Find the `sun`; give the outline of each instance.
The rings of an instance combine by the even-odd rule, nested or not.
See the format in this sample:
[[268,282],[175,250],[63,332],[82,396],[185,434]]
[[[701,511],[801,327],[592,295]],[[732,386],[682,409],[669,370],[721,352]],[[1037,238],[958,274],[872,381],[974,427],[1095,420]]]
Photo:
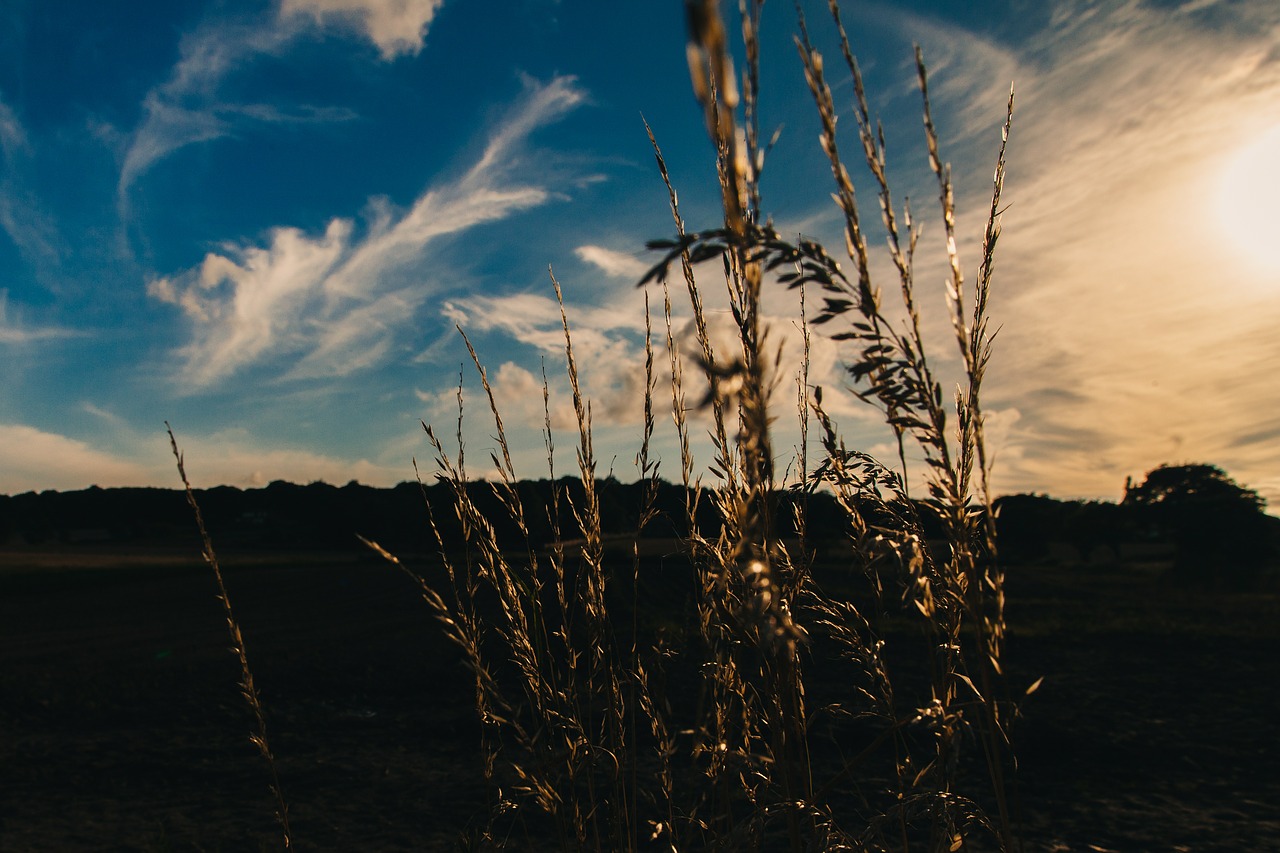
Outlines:
[[1280,272],[1280,126],[1275,126],[1230,155],[1220,177],[1216,201],[1218,221],[1235,250],[1245,259],[1272,272]]

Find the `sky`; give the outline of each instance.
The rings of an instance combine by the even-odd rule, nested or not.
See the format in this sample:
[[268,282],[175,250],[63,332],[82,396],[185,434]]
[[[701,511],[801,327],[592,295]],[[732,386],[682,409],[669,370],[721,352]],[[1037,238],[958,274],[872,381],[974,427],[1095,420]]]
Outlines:
[[[91,486],[179,486],[164,427],[173,424],[194,485],[259,486],[274,480],[390,485],[433,470],[422,420],[453,436],[462,381],[466,451],[474,473],[484,475],[495,430],[459,329],[474,343],[502,408],[519,476],[547,477],[541,377],[548,376],[557,476],[574,471],[572,417],[551,270],[561,285],[595,429],[600,470],[630,480],[641,435],[646,299],[659,345],[665,337],[661,289],[636,285],[655,258],[644,246],[675,228],[643,123],[654,129],[691,231],[720,224],[713,154],[689,82],[682,7],[676,0],[187,0],[0,0],[0,494]],[[1271,0],[993,0],[845,4],[844,18],[887,140],[890,180],[924,226],[916,270],[933,357],[944,376],[955,364],[946,325],[941,221],[921,129],[912,44],[923,47],[943,153],[955,176],[961,258],[972,281],[1009,88],[1017,90],[991,311],[998,337],[984,392],[996,492],[1119,500],[1125,481],[1165,463],[1212,462],[1280,507],[1280,7]],[[842,253],[842,228],[796,48],[793,4],[775,1],[763,12],[761,128],[781,131],[762,174],[763,205],[782,234],[803,233]],[[809,383],[822,386],[849,445],[893,458],[883,425],[851,395],[842,369],[850,355],[815,328]],[[772,286],[764,304],[772,338],[783,347],[774,445],[783,468],[797,439],[794,389],[800,314],[795,295]],[[846,161],[859,162],[850,87],[823,2],[802,3],[834,88]],[[678,477],[679,458],[665,390],[653,447],[668,478]],[[715,269],[699,269],[716,330],[727,324]],[[689,305],[673,291],[673,333],[684,359],[689,349]],[[878,219],[874,186],[854,173],[867,221]],[[897,288],[884,252],[874,266],[886,294]],[[706,441],[695,442],[702,474],[711,479]]]

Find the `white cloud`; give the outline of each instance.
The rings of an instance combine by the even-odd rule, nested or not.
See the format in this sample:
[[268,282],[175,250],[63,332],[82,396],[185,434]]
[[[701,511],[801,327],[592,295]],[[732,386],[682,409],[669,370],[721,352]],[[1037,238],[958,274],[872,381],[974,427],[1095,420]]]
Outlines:
[[247,122],[282,124],[322,123],[348,121],[357,115],[347,108],[299,105],[286,108],[268,104],[245,104],[204,102],[189,107],[180,102],[189,97],[189,93],[175,87],[163,87],[148,94],[142,106],[147,117],[132,135],[125,154],[117,189],[122,196],[136,180],[156,163],[185,146],[229,136]]
[[[629,306],[614,304],[605,307],[567,306],[575,357],[584,393],[595,400],[596,423],[636,422],[635,415],[641,411],[643,396],[643,294]],[[551,384],[553,425],[559,428],[576,427],[565,377],[565,342],[559,306],[552,297],[524,293],[501,296],[479,295],[446,302],[443,310],[473,339],[483,364],[486,354],[484,344],[475,338],[476,334],[495,333],[538,351],[546,361],[546,370]],[[505,362],[491,378],[501,406],[513,405],[511,419],[519,418],[525,426],[542,425],[541,377],[535,380],[528,368]],[[452,399],[448,391],[432,395],[443,402]]]
[[399,219],[386,210],[358,237],[351,221],[334,218],[322,236],[312,237],[292,228],[275,228],[267,246],[230,246],[208,255],[199,267],[149,283],[151,297],[182,307],[193,326],[193,340],[184,350],[180,381],[199,390],[269,359],[281,359],[287,379],[343,375],[378,364],[390,350],[398,333],[413,327],[416,309],[435,291],[448,284],[425,275],[428,248],[433,241],[547,202],[552,191],[528,177],[537,173],[524,154],[529,134],[579,105],[585,96],[572,77],[559,77],[543,85],[525,80],[525,93],[496,127],[479,161],[459,177],[427,189]]
[[333,219],[323,236],[313,239],[290,227],[273,231],[269,248],[249,247],[228,255],[210,253],[201,266],[176,280],[159,278],[148,285],[148,294],[164,302],[180,305],[197,327],[197,340],[187,348],[184,379],[202,388],[259,359],[266,351],[281,345],[281,336],[297,335],[302,317],[318,310],[317,284],[336,266],[350,240],[351,222]]
[[575,248],[575,253],[580,260],[593,265],[611,277],[637,280],[648,271],[650,265],[633,255],[593,245],[585,245]]
[[[550,408],[551,426],[556,430],[576,430],[576,422],[567,385],[554,367],[548,367],[548,399],[544,407],[542,378],[524,367],[511,362],[504,362],[489,377],[505,423],[520,424],[527,426],[545,426],[546,408]],[[450,402],[456,407],[456,399]]]
[[151,482],[154,470],[130,460],[94,449],[84,442],[21,424],[0,424],[0,493],[11,494],[37,489],[78,489],[97,484],[104,487],[147,484]]
[[[644,319],[646,290],[630,286],[607,294],[600,305],[588,305],[573,299],[573,291],[565,289],[566,309],[582,391],[593,404],[593,419],[597,426],[632,426],[641,424],[644,398]],[[486,349],[476,334],[494,333],[542,353],[551,383],[553,424],[559,428],[574,426],[565,374],[565,345],[559,305],[551,296],[524,293],[499,296],[477,295],[445,302],[444,310],[475,342],[483,362]],[[805,349],[798,319],[771,313],[764,318],[771,381],[777,381],[776,403],[781,413],[794,408],[795,384]],[[870,416],[867,408],[839,391],[845,383],[837,345],[816,332],[811,339],[809,383],[827,388],[827,409],[834,415],[863,420]],[[672,337],[679,356],[687,405],[696,406],[707,394],[707,380],[696,356],[701,352],[692,320],[685,311],[672,318]],[[654,405],[660,419],[670,422],[671,374],[661,302],[652,304],[660,295],[656,288],[647,293],[651,301],[655,384]],[[718,359],[728,364],[739,350],[736,327],[728,311],[707,307],[708,331]],[[532,392],[515,381],[514,365],[503,365],[509,380],[497,399],[510,406],[528,427],[542,424],[540,378],[534,407],[520,397]],[[433,401],[439,413],[452,412],[452,390],[418,394],[425,401]],[[705,291],[714,294],[717,284],[702,284]],[[704,418],[707,412],[693,412],[692,418]]]
[[102,420],[105,424],[114,429],[126,429],[127,425],[126,421],[116,413],[101,407],[89,401],[81,402],[80,408],[81,410]]
[[378,47],[384,59],[391,59],[402,54],[415,54],[420,50],[430,25],[445,0],[281,0],[280,18],[302,15],[308,16],[320,23],[335,23],[356,28]]
[[[540,350],[545,354],[563,354],[564,338],[559,304],[551,296],[528,293],[491,296],[480,294],[450,300],[443,303],[442,312],[468,333],[497,331],[520,343]],[[643,332],[643,294],[640,298],[617,302],[606,307],[595,307],[573,304],[567,310],[575,345],[585,353],[593,353],[606,347],[610,338],[620,331]]]
[[24,258],[34,264],[50,263],[56,268],[59,254],[56,248],[58,237],[55,227],[30,191],[16,187],[11,179],[0,182],[0,226],[22,253]]
[[[86,403],[82,408],[102,421],[100,433],[120,449],[109,451],[85,441],[22,424],[0,423],[0,494],[14,494],[34,490],[74,490],[96,485],[102,487],[149,486],[181,488],[167,436],[160,428],[142,435],[127,426],[116,416]],[[390,486],[411,478],[410,447],[421,445],[420,430],[412,442],[401,440],[381,450],[379,459],[340,457],[303,448],[267,444],[243,428],[207,434],[189,434],[179,429],[177,435],[189,478],[196,488],[226,485],[255,488],[276,480],[304,483],[320,480],[339,485],[355,479],[367,485]]]
[[[299,483],[319,481],[342,484],[354,479],[367,485],[388,486],[412,478],[412,469],[407,458],[387,464],[363,458],[356,459],[342,458],[305,449],[265,444],[245,430],[236,429],[205,435],[176,434],[192,485],[198,488],[221,484],[256,488],[277,480]],[[170,455],[161,463],[174,472],[173,461]],[[169,454],[167,443],[163,450]]]

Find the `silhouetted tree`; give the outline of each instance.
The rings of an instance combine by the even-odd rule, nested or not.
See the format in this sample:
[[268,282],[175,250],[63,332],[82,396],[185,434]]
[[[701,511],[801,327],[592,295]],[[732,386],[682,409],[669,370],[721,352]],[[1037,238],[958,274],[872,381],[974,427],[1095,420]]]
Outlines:
[[1239,485],[1216,465],[1198,464],[1163,465],[1148,473],[1141,484],[1126,483],[1125,506],[1132,508],[1137,520],[1169,538],[1176,546],[1174,573],[1189,580],[1234,584],[1251,580],[1273,552],[1270,536],[1270,519],[1263,511],[1265,503],[1256,491]]

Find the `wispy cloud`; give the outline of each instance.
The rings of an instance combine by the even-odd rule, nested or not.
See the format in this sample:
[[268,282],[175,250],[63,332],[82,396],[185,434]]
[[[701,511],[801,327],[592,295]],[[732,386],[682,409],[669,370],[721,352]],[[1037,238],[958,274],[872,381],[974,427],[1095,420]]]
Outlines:
[[[954,22],[909,12],[897,6],[858,3],[842,13],[849,23],[850,37],[856,50],[860,27],[895,36],[905,48],[899,78],[902,88],[888,91],[888,95],[918,100],[916,69],[909,48],[913,42],[922,46],[930,83],[930,92],[935,111],[945,111],[948,118],[942,128],[948,137],[944,142],[967,144],[985,139],[1001,122],[1011,82],[1020,78],[1021,61],[1016,50],[994,39],[960,27]],[[837,75],[841,85],[848,85],[847,75]]]
[[[1133,0],[1117,3],[1058,0],[1039,30],[989,38],[924,16],[908,17],[881,7],[860,7],[851,16],[923,43],[946,158],[956,162],[963,258],[976,259],[975,236],[990,196],[990,164],[998,138],[994,133],[1011,79],[1018,93],[993,302],[994,322],[1002,326],[985,398],[998,428],[996,482],[998,491],[1050,490],[1063,496],[1117,495],[1127,474],[1139,475],[1163,462],[1201,460],[1221,464],[1245,482],[1273,481],[1280,454],[1270,436],[1277,422],[1259,411],[1259,401],[1275,398],[1277,350],[1272,331],[1280,321],[1280,266],[1266,273],[1242,264],[1213,211],[1223,169],[1233,153],[1280,125],[1280,9],[1271,4],[1239,4],[1209,0],[1156,7]],[[936,259],[927,229],[919,258],[917,281],[931,283]],[[914,212],[928,224],[928,209],[918,204]],[[941,318],[925,315],[931,329]]]
[[143,119],[132,134],[124,154],[118,182],[119,205],[127,212],[129,188],[150,168],[179,149],[230,135],[247,122],[286,123],[348,120],[355,115],[343,108],[237,102],[226,98],[222,92],[227,79],[261,57],[283,54],[309,28],[339,26],[372,41],[386,60],[421,49],[428,27],[443,0],[283,0],[275,15],[250,21],[213,19],[181,40],[180,57],[166,81],[148,92],[143,103]]
[[11,156],[15,150],[27,148],[28,142],[25,130],[12,109],[0,98],[0,147],[4,152],[6,156]]
[[23,345],[40,341],[77,336],[83,333],[54,326],[32,326],[23,322],[20,317],[10,315],[8,307],[8,291],[0,288],[0,345]]
[[1005,222],[996,295],[997,320],[1004,324],[990,388],[993,402],[1020,411],[998,480],[1007,491],[1050,487],[1064,496],[1117,493],[1126,473],[1138,475],[1162,462],[1200,460],[1222,464],[1246,483],[1274,470],[1280,458],[1273,442],[1253,442],[1247,453],[1234,443],[1240,435],[1265,435],[1272,423],[1258,416],[1259,406],[1275,397],[1279,304],[1273,297],[1280,274],[1251,272],[1237,261],[1211,211],[1224,155],[1280,122],[1280,53],[1274,49],[1280,14],[1276,6],[1194,3],[1168,11],[1133,2],[1114,5],[1067,2],[1057,5],[1054,25],[1023,45]]
[[35,195],[22,181],[33,153],[28,134],[19,117],[0,96],[0,164],[4,165],[0,181],[0,225],[18,247],[28,261],[35,264],[56,263],[58,255],[56,230]]
[[644,260],[634,255],[594,245],[582,245],[573,250],[579,259],[596,267],[609,276],[637,280],[648,270],[649,266]]
[[530,167],[527,143],[530,134],[581,104],[586,96],[572,77],[558,77],[544,84],[526,80],[524,94],[497,124],[478,162],[458,177],[427,189],[407,211],[397,217],[386,209],[358,235],[351,220],[333,219],[323,235],[309,236],[291,227],[274,230],[266,246],[230,246],[207,256],[201,266],[175,276],[154,279],[147,288],[151,297],[180,306],[192,322],[193,340],[184,350],[180,381],[200,390],[270,357],[282,360],[280,374],[293,379],[343,375],[377,364],[389,350],[397,333],[413,324],[418,305],[450,282],[430,272],[425,253],[434,241],[548,202],[553,190],[531,176],[540,172]]
[[143,120],[134,131],[124,155],[118,182],[118,191],[122,206],[127,206],[127,193],[136,180],[156,163],[185,146],[223,137],[232,131],[236,118],[254,118],[254,107],[222,102],[220,94],[222,85],[227,76],[253,58],[277,52],[293,37],[293,30],[275,24],[220,22],[208,24],[182,40],[179,59],[166,82],[151,90],[143,100]]
[[[559,305],[550,294],[516,293],[503,295],[480,294],[452,299],[443,304],[442,313],[469,334],[495,332],[547,354],[563,353],[564,337]],[[605,307],[594,307],[579,303],[568,304],[567,310],[576,345],[584,348],[584,352],[594,352],[608,347],[609,341],[620,333],[642,333],[644,328],[644,302],[642,293],[626,293],[609,300]]]
[[128,428],[127,422],[121,416],[114,412],[88,401],[83,401],[80,406],[80,410],[99,419],[105,424],[111,428],[119,430]]

